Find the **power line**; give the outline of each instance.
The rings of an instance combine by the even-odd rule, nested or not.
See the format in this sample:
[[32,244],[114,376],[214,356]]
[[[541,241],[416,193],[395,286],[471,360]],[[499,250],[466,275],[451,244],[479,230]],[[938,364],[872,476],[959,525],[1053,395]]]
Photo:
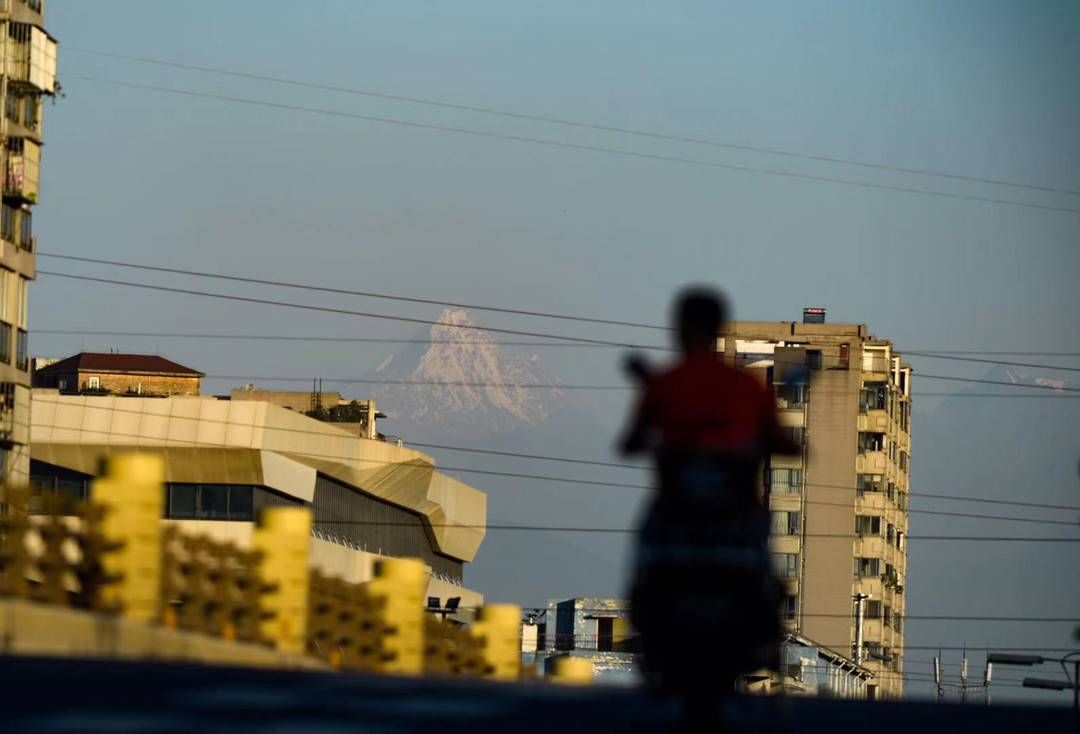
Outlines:
[[225,300],[291,308],[303,310],[419,324],[430,326],[445,326],[468,330],[542,338],[557,339],[574,342],[631,348],[647,348],[640,345],[588,338],[500,328],[458,324],[443,321],[358,311],[324,306],[318,306],[271,299],[266,299],[186,289],[128,281],[48,271],[38,270],[36,274],[71,279],[158,291],[214,298]]
[[[409,386],[484,388],[523,389],[562,390],[625,391],[637,390],[636,386],[624,385],[582,384],[510,382],[417,380],[404,380],[373,378],[331,378],[321,378],[327,383],[350,384],[361,384]],[[225,380],[279,382],[298,382],[311,383],[311,377],[251,375],[231,375],[207,374],[206,378]]]
[[[408,380],[395,380],[375,378],[358,378],[329,377],[323,378],[325,382],[341,384],[379,384],[446,387],[546,389],[560,390],[635,391],[639,389],[636,385],[579,384],[550,382],[546,383],[470,381]],[[1069,393],[1080,393],[1080,388],[1060,387],[1050,385],[1018,383],[985,379],[957,377],[919,373],[919,379],[939,380],[985,384]],[[303,376],[233,375],[222,375],[206,374],[208,378],[231,380],[255,380],[285,382],[310,382],[311,377]],[[39,274],[52,274],[45,271],[38,271]]]
[[944,355],[965,355],[969,354],[980,355],[1019,356],[1039,356],[1062,357],[1080,357],[1080,352],[1035,351],[998,351],[976,350],[947,350],[932,349],[928,350],[919,350],[929,353]]
[[[505,531],[575,533],[588,534],[636,534],[639,529],[630,527],[582,526],[568,526],[504,523],[465,524],[443,523],[430,523],[431,528],[448,528]],[[1080,543],[1080,538],[1054,538],[1026,536],[914,535],[905,537],[909,540],[917,541],[998,542],[1017,542]],[[415,527],[414,523],[390,521],[368,520],[325,520],[315,519],[315,525],[394,527]],[[801,533],[797,537],[810,538],[863,539],[883,537],[879,535],[859,535],[855,533]],[[784,535],[776,535],[771,537],[789,537]]]
[[37,256],[42,257],[159,272],[294,289],[395,301],[444,306],[482,311],[600,324],[670,331],[670,327],[636,322],[615,320],[522,309],[461,303],[451,301],[321,286],[276,280],[132,263],[112,260],[57,254],[38,251]]
[[789,171],[644,152],[621,148],[566,142],[515,134],[504,133],[358,113],[182,89],[80,75],[69,75],[65,78],[108,85],[247,105],[265,108],[294,111],[341,118],[484,138],[532,144],[555,148],[608,154],[638,159],[688,165],[863,188],[1027,208],[1075,214],[1080,213],[1080,209],[912,187],[863,181]]
[[267,82],[373,98],[545,123],[583,129],[588,129],[667,141],[685,143],[807,160],[901,173],[1074,195],[1080,195],[1078,190],[985,177],[958,174],[930,169],[908,167],[825,155],[801,153],[777,148],[732,143],[685,135],[664,133],[550,116],[524,113],[493,108],[326,84],[242,71],[90,49],[65,46],[65,50],[109,58]]
[[[906,621],[959,621],[1041,623],[1071,623],[1080,622],[1080,617],[1061,617],[1012,615],[1004,616],[976,615],[922,614],[911,614],[903,613],[902,618]],[[855,613],[823,613],[801,612],[796,616],[803,617],[853,619]],[[631,608],[629,603],[614,611],[611,607],[598,607],[574,606],[575,611],[586,612],[629,612]],[[852,643],[846,642],[839,646],[819,644],[833,649]],[[909,647],[904,649],[939,649],[938,646],[923,648]],[[536,609],[543,610],[543,607],[524,607],[523,611]],[[459,609],[472,609],[472,607],[459,607]],[[995,651],[1000,651],[999,646],[994,646]],[[1008,648],[1015,651],[1023,648]],[[1050,648],[1031,648],[1048,650]],[[951,648],[940,647],[942,650]]]
[[[81,329],[34,329],[35,334],[90,336],[107,336],[186,339],[280,341],[342,343],[470,345],[480,347],[501,346],[543,348],[613,348],[617,345],[601,344],[584,344],[564,342],[451,339],[400,338],[384,337],[342,337],[338,336],[219,333],[195,332],[165,332]],[[948,359],[959,361],[1071,371],[1080,371],[1080,368],[1070,368],[1051,364],[979,359],[954,356],[947,352],[897,350],[901,355]],[[1007,354],[1026,354],[1030,356],[1080,356],[1079,353],[1011,352]],[[640,345],[636,348],[671,352],[675,349],[658,345]]]
[[[469,330],[553,339],[590,344],[646,349],[651,346],[563,335],[470,325],[464,325],[441,321],[359,311],[278,300],[226,294],[114,279],[38,270],[36,274],[93,282],[226,300],[377,319],[453,327]],[[919,373],[920,379],[940,380],[995,385],[1017,388],[1047,390],[1057,392],[1080,393],[1080,388],[1035,384],[1030,384],[975,378],[968,378]],[[441,386],[472,387],[507,387],[547,389],[633,390],[637,386],[589,386],[556,384],[478,383],[439,382],[434,384]],[[350,378],[328,378],[329,382],[344,383],[376,384],[380,381]],[[311,378],[282,376],[254,378],[281,381],[306,381]],[[218,376],[223,379],[245,379],[237,376]],[[418,381],[404,381],[404,384],[426,384]]]
[[1059,371],[1080,372],[1080,367],[1073,367],[1036,363],[989,359],[931,353],[927,352],[905,350],[901,352],[904,357],[912,356],[921,358],[978,363],[1048,369]]
[[[477,448],[422,442],[410,441],[408,445],[424,448],[493,455],[524,459],[588,465],[641,471],[652,469],[648,466],[608,461],[582,459],[529,453]],[[976,502],[1047,509],[1080,511],[1080,506],[1046,504],[1023,501],[991,499],[966,496],[948,495],[920,492],[909,492],[909,496],[946,500]],[[808,482],[806,486],[825,488],[834,488],[855,491],[859,488],[851,486]]]
[[[429,468],[433,471],[453,472],[526,479],[586,486],[597,486],[623,489],[654,490],[650,485],[582,479],[538,474],[500,471],[468,467],[460,467],[430,464]],[[1018,522],[1076,527],[1079,523],[1069,521],[967,513],[909,508],[903,511],[908,513],[990,520]],[[197,421],[216,424],[229,425],[230,421],[210,418],[169,414],[170,419]],[[310,433],[330,438],[320,432],[269,426],[262,426],[263,432],[296,433]],[[850,508],[853,504],[804,499],[804,504]],[[168,438],[160,445],[186,444],[197,447],[206,445],[194,440]],[[305,456],[339,460],[343,457],[339,454],[304,452]],[[365,459],[350,457],[351,462],[385,465],[392,463],[381,459]],[[110,430],[107,435],[134,438],[145,437],[137,433]],[[111,407],[112,412],[145,415],[142,411]],[[36,398],[39,403],[59,405],[59,401],[40,396]],[[68,429],[83,432],[80,427]],[[351,437],[343,434],[341,438]],[[103,433],[87,430],[91,433]]]

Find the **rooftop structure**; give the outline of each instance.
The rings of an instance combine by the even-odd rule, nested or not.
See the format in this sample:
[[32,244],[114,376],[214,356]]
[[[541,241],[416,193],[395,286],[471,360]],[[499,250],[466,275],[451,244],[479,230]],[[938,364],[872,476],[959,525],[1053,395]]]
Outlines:
[[199,395],[203,373],[157,355],[83,352],[48,364],[36,370],[33,380],[34,387],[53,388],[64,394],[104,394],[158,396],[179,395]]

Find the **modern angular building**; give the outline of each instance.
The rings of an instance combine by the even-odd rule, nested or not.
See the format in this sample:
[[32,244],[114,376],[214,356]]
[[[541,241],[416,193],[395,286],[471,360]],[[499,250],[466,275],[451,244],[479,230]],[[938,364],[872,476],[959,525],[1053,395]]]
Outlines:
[[[911,370],[888,340],[874,338],[863,324],[825,324],[823,309],[806,309],[803,322],[732,322],[718,340],[718,350],[728,362],[759,371],[763,380],[775,389],[780,422],[803,448],[800,456],[774,456],[764,467],[763,484],[772,515],[771,547],[775,569],[786,585],[784,613],[789,629],[836,651],[850,651],[853,660],[875,673],[873,695],[890,697],[902,694],[903,648],[911,439]],[[857,646],[858,616],[862,616],[861,646]]]
[[0,92],[4,111],[0,117],[3,187],[0,214],[0,469],[5,483],[24,484],[29,474],[30,375],[28,351],[28,285],[35,277],[35,240],[31,211],[39,196],[44,100],[56,92],[56,43],[43,28],[43,0],[0,0],[1,41]]
[[55,491],[83,498],[106,457],[134,450],[161,455],[165,466],[165,520],[187,531],[248,547],[262,507],[291,505],[311,507],[313,515],[312,564],[324,572],[358,584],[372,578],[374,561],[383,556],[420,558],[431,569],[427,595],[440,598],[440,605],[455,597],[462,612],[472,611],[484,601],[482,595],[464,586],[464,566],[473,559],[486,533],[486,494],[436,470],[433,458],[391,442],[361,437],[350,431],[264,401],[185,396],[141,397],[130,395],[64,395],[53,389],[34,389],[31,484],[39,491]]

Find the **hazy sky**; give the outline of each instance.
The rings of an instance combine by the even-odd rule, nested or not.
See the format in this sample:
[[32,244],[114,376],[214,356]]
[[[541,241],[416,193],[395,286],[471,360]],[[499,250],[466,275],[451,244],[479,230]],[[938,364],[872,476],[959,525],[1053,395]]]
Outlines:
[[[60,42],[60,78],[67,95],[46,109],[42,196],[34,221],[40,250],[314,282],[336,286],[653,322],[661,321],[674,288],[691,280],[709,280],[728,288],[741,319],[795,319],[804,305],[827,306],[830,320],[863,321],[902,347],[1077,351],[1080,346],[1080,214],[880,190],[439,132],[123,88],[77,78],[90,76],[661,155],[1080,209],[1080,196],[888,172],[608,133],[137,64],[77,52],[82,49],[155,57],[362,89],[800,152],[1080,190],[1080,8],[1073,2],[729,3],[544,2],[177,2],[49,0],[47,26]],[[411,336],[415,327],[135,291],[41,277],[32,290],[31,328]],[[66,355],[83,348],[159,351],[213,375],[349,376],[364,372],[388,350],[354,345],[254,344],[34,335],[34,353]],[[610,351],[548,350],[544,360],[568,382],[618,380]],[[657,334],[484,316],[487,324],[647,341]],[[437,309],[283,292],[277,297],[430,318]],[[39,268],[186,285],[191,281],[40,259]],[[917,362],[925,373],[982,374],[967,367]],[[597,415],[613,422],[621,406],[597,399]],[[210,380],[211,391],[234,386],[237,380]],[[950,390],[950,384],[922,382],[920,389]],[[254,292],[202,282],[205,289]]]

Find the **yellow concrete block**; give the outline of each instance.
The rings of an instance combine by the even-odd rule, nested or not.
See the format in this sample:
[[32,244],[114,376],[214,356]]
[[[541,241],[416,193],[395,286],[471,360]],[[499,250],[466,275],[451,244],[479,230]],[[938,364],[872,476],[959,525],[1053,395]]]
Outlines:
[[309,562],[311,539],[311,512],[307,508],[291,507],[274,507],[265,510],[252,537],[252,549],[261,552],[260,578],[270,588],[264,598],[263,609],[272,616],[261,622],[262,635],[273,641],[278,651],[300,655],[306,650],[309,583]]
[[107,542],[121,544],[117,548],[103,551],[101,561],[106,574],[118,575],[118,580],[105,586],[101,592],[104,604],[120,606],[125,617],[145,621],[153,620],[158,615],[161,580],[161,555],[163,488],[164,465],[159,455],[130,453],[115,456],[108,463],[104,477],[93,482],[91,490],[91,502],[105,509],[98,530]]
[[552,659],[552,671],[549,679],[554,683],[565,685],[587,685],[592,683],[594,674],[592,662],[587,659],[567,656]]
[[377,617],[386,631],[383,640],[384,659],[378,667],[381,672],[403,675],[422,675],[424,668],[424,594],[427,583],[427,571],[422,561],[415,559],[387,558],[378,560],[375,566],[376,578],[366,584],[369,592],[379,605]]
[[473,634],[482,640],[482,652],[486,677],[507,681],[516,680],[520,677],[521,667],[521,648],[520,644],[521,610],[519,606],[508,604],[486,605],[478,610],[476,621],[472,627]]

